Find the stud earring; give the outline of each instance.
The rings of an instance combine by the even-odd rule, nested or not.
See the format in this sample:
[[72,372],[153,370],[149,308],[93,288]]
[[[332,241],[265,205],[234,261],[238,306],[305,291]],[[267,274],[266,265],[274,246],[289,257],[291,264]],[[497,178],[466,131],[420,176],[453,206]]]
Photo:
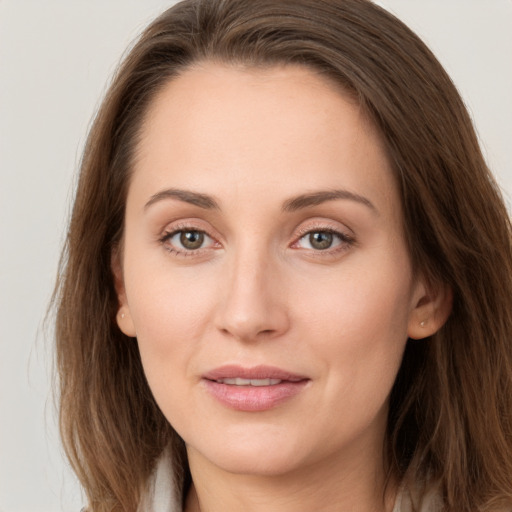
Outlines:
[[420,324],[421,327],[425,327],[426,322],[425,321],[421,321]]
[[121,315],[122,320],[123,319],[125,318],[125,314],[123,312]]

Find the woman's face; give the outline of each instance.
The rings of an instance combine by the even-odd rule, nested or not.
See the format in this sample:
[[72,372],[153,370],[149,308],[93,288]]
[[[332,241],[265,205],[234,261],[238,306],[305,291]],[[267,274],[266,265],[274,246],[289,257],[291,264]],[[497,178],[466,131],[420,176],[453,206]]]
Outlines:
[[372,460],[381,458],[389,396],[408,336],[416,335],[425,293],[423,285],[413,277],[402,230],[400,199],[380,138],[354,102],[332,84],[306,68],[290,67],[251,70],[212,64],[194,66],[166,85],[151,105],[144,124],[128,195],[122,261],[114,264],[120,303],[118,324],[127,335],[136,336],[149,385],[164,415],[186,442],[190,459],[238,473],[281,474],[315,464]]

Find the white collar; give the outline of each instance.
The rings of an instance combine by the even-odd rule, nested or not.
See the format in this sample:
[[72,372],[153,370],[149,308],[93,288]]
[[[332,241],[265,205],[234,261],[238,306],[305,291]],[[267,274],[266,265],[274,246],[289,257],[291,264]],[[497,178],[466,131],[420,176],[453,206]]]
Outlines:
[[181,494],[175,481],[169,454],[166,449],[161,456],[153,473],[149,481],[145,495],[138,507],[137,512],[182,512]]

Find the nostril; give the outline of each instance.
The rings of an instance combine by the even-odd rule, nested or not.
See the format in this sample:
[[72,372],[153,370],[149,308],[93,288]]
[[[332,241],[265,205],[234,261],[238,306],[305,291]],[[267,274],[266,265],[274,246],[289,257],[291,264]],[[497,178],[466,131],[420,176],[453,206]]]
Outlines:
[[[256,331],[255,336],[266,336],[271,335],[276,331],[273,329],[266,329],[264,330]],[[244,334],[241,329],[237,329],[237,330],[233,329],[234,332],[230,331],[230,329],[226,328],[221,328],[220,331],[223,334],[230,335],[239,332],[239,334],[243,336]]]

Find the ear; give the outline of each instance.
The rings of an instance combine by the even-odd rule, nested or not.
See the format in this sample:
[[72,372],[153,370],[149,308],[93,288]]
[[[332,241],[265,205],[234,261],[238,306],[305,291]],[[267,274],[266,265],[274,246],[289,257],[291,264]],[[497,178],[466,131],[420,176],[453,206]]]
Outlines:
[[409,315],[408,334],[409,338],[416,339],[422,339],[430,336],[436,333],[446,322],[452,310],[453,294],[451,289],[448,285],[444,284],[427,285],[422,278],[417,283],[413,301],[413,309]]
[[124,334],[130,337],[135,337],[136,333],[127,299],[124,282],[123,271],[121,260],[121,252],[117,246],[112,252],[111,259],[111,270],[113,275],[115,288],[118,301],[118,310],[116,316],[116,321],[119,328]]

